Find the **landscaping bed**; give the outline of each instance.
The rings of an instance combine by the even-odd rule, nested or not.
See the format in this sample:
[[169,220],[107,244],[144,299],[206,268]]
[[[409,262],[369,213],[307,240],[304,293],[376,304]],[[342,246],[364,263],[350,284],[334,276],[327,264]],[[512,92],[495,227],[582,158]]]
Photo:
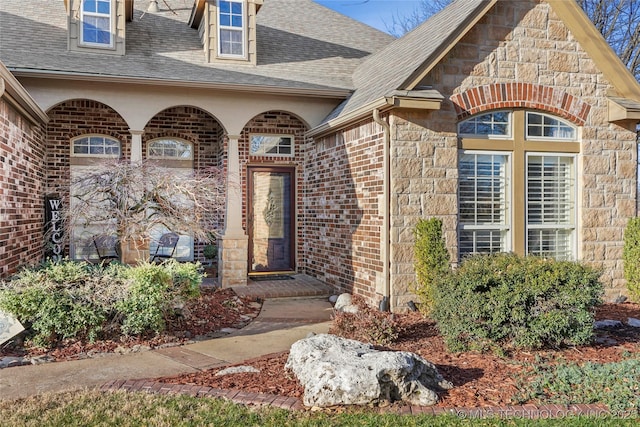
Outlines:
[[[490,353],[465,352],[449,353],[433,322],[417,312],[394,316],[401,326],[399,340],[386,348],[414,352],[434,363],[445,378],[453,382],[455,388],[441,394],[438,406],[449,407],[492,407],[523,403],[516,400],[521,382],[532,378],[536,367],[551,367],[565,362],[579,365],[587,362],[604,363],[617,362],[637,357],[639,352],[640,329],[626,326],[596,330],[596,343],[592,345],[533,351],[513,351],[501,356]],[[181,315],[169,323],[165,332],[155,337],[122,339],[115,337],[90,343],[66,339],[53,349],[46,351],[35,348],[23,348],[15,344],[0,347],[0,357],[17,355],[31,357],[46,355],[56,361],[86,358],[98,353],[136,351],[186,343],[218,336],[221,329],[242,327],[258,314],[260,305],[250,299],[240,298],[230,289],[204,289],[200,297],[186,305]],[[242,373],[216,377],[217,369],[161,379],[164,383],[195,384],[226,389],[240,389],[247,392],[268,393],[301,398],[303,390],[295,378],[284,370],[288,352],[261,357],[244,363],[259,369],[261,373]],[[628,318],[640,318],[640,304],[604,304],[598,308],[596,318],[618,320],[626,324]]]
[[[403,329],[398,341],[388,349],[411,351],[434,363],[445,378],[454,383],[454,389],[441,393],[439,407],[492,407],[516,404],[515,398],[519,391],[519,382],[527,380],[527,373],[532,373],[535,366],[551,366],[566,362],[578,364],[589,362],[604,363],[617,362],[639,355],[640,329],[627,326],[596,330],[596,339],[603,344],[539,351],[516,351],[501,357],[490,353],[465,352],[454,354],[448,352],[434,322],[425,318],[419,313],[395,315]],[[283,370],[289,353],[270,355],[243,363],[259,369],[261,373],[244,373],[220,376],[215,375],[222,369],[217,369],[162,379],[163,383],[194,384],[226,389],[240,389],[247,392],[268,393],[301,398],[304,390],[293,376]],[[596,318],[618,320],[625,323],[629,317],[640,318],[640,304],[606,304],[599,307]]]

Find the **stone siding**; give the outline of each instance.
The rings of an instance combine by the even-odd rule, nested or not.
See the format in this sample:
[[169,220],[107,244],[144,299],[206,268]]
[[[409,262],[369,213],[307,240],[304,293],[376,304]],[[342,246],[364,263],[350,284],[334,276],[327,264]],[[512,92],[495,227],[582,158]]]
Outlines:
[[41,261],[43,254],[44,234],[44,201],[45,189],[44,180],[45,168],[44,159],[45,151],[43,143],[45,131],[41,126],[32,124],[1,98],[0,100],[0,197],[2,201],[0,208],[0,278],[6,278],[23,265],[34,264]]
[[378,209],[382,206],[383,184],[383,128],[369,119],[336,134],[320,138],[308,145],[305,173],[304,214],[303,230],[309,236],[303,244],[303,271],[342,291],[351,292],[363,296],[374,304],[378,304],[384,283],[381,240],[382,214]]
[[581,150],[577,160],[578,168],[578,258],[604,270],[603,279],[610,296],[624,291],[622,260],[623,233],[628,219],[636,214],[636,131],[608,121],[607,94],[613,89],[547,3],[532,0],[519,2],[499,2],[452,50],[432,71],[423,83],[434,87],[448,98],[439,111],[423,114],[397,113],[392,122],[393,188],[392,199],[393,284],[400,305],[412,295],[408,292],[412,278],[411,270],[413,241],[411,229],[418,219],[436,216],[443,218],[445,236],[454,261],[457,256],[457,151],[456,123],[469,115],[497,108],[533,108],[563,117],[580,127]]

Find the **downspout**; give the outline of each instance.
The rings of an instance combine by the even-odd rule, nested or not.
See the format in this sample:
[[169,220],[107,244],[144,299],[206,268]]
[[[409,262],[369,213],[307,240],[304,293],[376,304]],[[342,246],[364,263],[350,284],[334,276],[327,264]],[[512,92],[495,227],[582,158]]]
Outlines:
[[382,209],[383,223],[381,231],[381,235],[383,254],[383,266],[384,288],[383,298],[379,305],[380,311],[389,311],[393,307],[391,299],[390,252],[391,252],[390,237],[390,191],[391,187],[390,160],[390,127],[389,123],[380,117],[380,109],[373,109],[373,120],[378,124],[382,126],[384,130],[383,151],[383,205]]

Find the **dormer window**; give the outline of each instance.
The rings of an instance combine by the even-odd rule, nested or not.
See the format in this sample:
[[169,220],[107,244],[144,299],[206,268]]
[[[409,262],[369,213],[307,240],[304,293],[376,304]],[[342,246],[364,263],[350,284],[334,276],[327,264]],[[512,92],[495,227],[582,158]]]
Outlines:
[[263,4],[264,0],[195,0],[191,15],[189,19],[189,25],[193,28],[198,30],[207,62],[212,63],[228,63],[254,65],[257,63],[256,46],[257,33],[256,28],[256,15]]
[[81,10],[80,30],[81,44],[94,47],[113,48],[112,13],[112,0],[83,0]]
[[219,40],[218,47],[219,56],[227,56],[245,57],[245,35],[246,29],[245,22],[244,1],[224,0],[219,0],[218,15]]

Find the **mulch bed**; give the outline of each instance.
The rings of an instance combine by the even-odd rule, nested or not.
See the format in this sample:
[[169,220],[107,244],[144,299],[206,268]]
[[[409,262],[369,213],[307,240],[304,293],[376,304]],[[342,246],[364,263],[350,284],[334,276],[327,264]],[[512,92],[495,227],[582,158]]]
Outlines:
[[[640,328],[622,327],[597,331],[597,336],[617,341],[614,343],[540,351],[516,351],[503,358],[492,354],[468,352],[453,354],[448,352],[433,322],[418,313],[411,313],[396,316],[405,328],[398,342],[389,347],[395,350],[411,351],[434,363],[445,378],[453,382],[455,388],[441,394],[439,407],[494,407],[514,404],[512,397],[518,392],[517,381],[529,369],[527,365],[543,360],[548,364],[555,364],[563,361],[579,363],[590,361],[595,362],[613,362],[623,360],[628,352],[637,354],[639,349]],[[305,391],[292,374],[284,370],[288,352],[265,356],[242,363],[259,369],[261,373],[244,373],[220,376],[214,375],[222,369],[215,369],[160,380],[164,382],[178,384],[193,384],[225,389],[240,389],[246,392],[265,393],[301,398]],[[626,322],[629,317],[640,318],[640,305],[627,303],[623,304],[606,304],[600,307],[596,316],[598,320],[609,319]]]
[[[389,349],[415,352],[435,364],[444,377],[453,382],[455,388],[441,394],[438,407],[493,407],[513,404],[512,397],[517,393],[518,379],[524,376],[533,363],[556,364],[560,362],[613,362],[623,360],[629,353],[638,354],[639,348],[640,328],[623,327],[596,330],[597,337],[604,343],[587,346],[538,351],[515,351],[502,358],[494,354],[467,352],[454,354],[448,352],[433,322],[418,313],[410,313],[395,316],[404,329],[400,337]],[[154,348],[165,345],[173,345],[213,336],[222,328],[242,326],[258,314],[260,306],[251,299],[237,297],[231,289],[219,290],[205,290],[201,298],[187,306],[182,316],[171,322],[164,334],[151,338],[107,339],[93,343],[66,341],[49,351],[10,345],[0,349],[0,356],[21,354],[31,356],[46,354],[58,360],[69,360],[89,357],[92,353],[111,352],[123,347],[128,348],[139,346]],[[303,389],[293,375],[283,370],[289,353],[283,352],[243,362],[258,369],[261,373],[244,373],[221,376],[214,376],[221,369],[215,369],[169,378],[161,378],[163,382],[179,384],[193,384],[225,389],[240,389],[246,392],[265,393],[301,398],[303,394]],[[619,320],[625,323],[629,317],[640,319],[640,305],[628,303],[618,304],[606,304],[598,308],[596,319]]]

